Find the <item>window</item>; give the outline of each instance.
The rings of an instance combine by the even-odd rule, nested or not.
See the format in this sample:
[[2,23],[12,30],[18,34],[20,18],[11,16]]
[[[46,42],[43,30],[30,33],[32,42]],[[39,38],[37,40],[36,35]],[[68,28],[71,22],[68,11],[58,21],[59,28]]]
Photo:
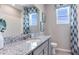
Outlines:
[[29,14],[30,18],[29,16],[29,22],[30,26],[37,26],[37,13],[33,13]]
[[70,10],[69,6],[67,7],[63,7],[56,9],[56,12],[57,24],[69,24],[70,15],[69,10]]

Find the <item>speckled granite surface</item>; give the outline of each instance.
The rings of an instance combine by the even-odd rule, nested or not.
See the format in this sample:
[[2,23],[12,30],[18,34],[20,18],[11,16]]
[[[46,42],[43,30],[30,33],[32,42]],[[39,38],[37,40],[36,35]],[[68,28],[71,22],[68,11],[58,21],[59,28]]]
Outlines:
[[[22,40],[16,41],[12,43],[6,44],[3,49],[0,50],[0,55],[26,55],[33,51],[33,50],[45,41],[49,39],[47,38],[50,38],[50,36],[40,36],[36,39],[32,38],[33,39]],[[39,38],[39,39],[38,40],[38,38]]]
[[4,37],[4,43],[5,45],[11,43],[22,40],[26,39],[30,36],[27,34],[23,35],[25,34],[20,34],[18,35],[17,35],[13,37],[9,36],[11,37]]

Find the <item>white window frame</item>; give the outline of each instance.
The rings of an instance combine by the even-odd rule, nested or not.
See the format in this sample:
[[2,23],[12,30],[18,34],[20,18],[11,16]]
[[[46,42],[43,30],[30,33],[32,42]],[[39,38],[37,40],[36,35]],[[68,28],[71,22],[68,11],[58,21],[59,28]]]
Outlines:
[[[57,24],[69,24],[70,22],[70,6],[65,6],[67,7],[63,7],[56,9],[56,20]],[[59,14],[58,16],[59,11],[62,12],[62,10],[68,10],[66,11],[67,13],[67,18],[64,20],[59,19]]]

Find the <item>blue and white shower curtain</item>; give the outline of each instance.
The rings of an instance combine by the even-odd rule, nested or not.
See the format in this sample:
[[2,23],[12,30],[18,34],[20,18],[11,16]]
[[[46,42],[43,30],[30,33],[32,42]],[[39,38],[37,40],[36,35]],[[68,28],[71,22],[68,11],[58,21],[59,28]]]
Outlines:
[[70,6],[70,29],[71,41],[71,54],[74,55],[78,55],[79,54],[78,49],[78,31],[77,24],[78,26],[77,17],[77,6],[74,4],[68,4],[70,5],[66,4],[59,4],[55,5],[57,7],[55,8],[60,8],[66,6]]
[[71,35],[71,54],[74,55],[78,55],[78,30],[77,25],[78,27],[77,16],[77,6],[74,4],[70,6],[71,10],[69,11],[71,12],[70,17],[71,17],[70,22]]

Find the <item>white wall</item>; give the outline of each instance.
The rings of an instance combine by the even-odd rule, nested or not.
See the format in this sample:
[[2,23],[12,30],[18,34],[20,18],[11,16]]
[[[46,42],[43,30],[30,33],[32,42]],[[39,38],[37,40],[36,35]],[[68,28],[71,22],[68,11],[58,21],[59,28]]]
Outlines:
[[59,48],[66,49],[70,50],[70,25],[68,24],[64,25],[58,24],[56,24],[56,9],[54,5],[52,4],[48,5],[45,5],[45,9],[46,19],[46,25],[45,30],[46,28],[45,33],[51,35],[52,37],[51,41],[55,42],[59,45],[57,47]]

